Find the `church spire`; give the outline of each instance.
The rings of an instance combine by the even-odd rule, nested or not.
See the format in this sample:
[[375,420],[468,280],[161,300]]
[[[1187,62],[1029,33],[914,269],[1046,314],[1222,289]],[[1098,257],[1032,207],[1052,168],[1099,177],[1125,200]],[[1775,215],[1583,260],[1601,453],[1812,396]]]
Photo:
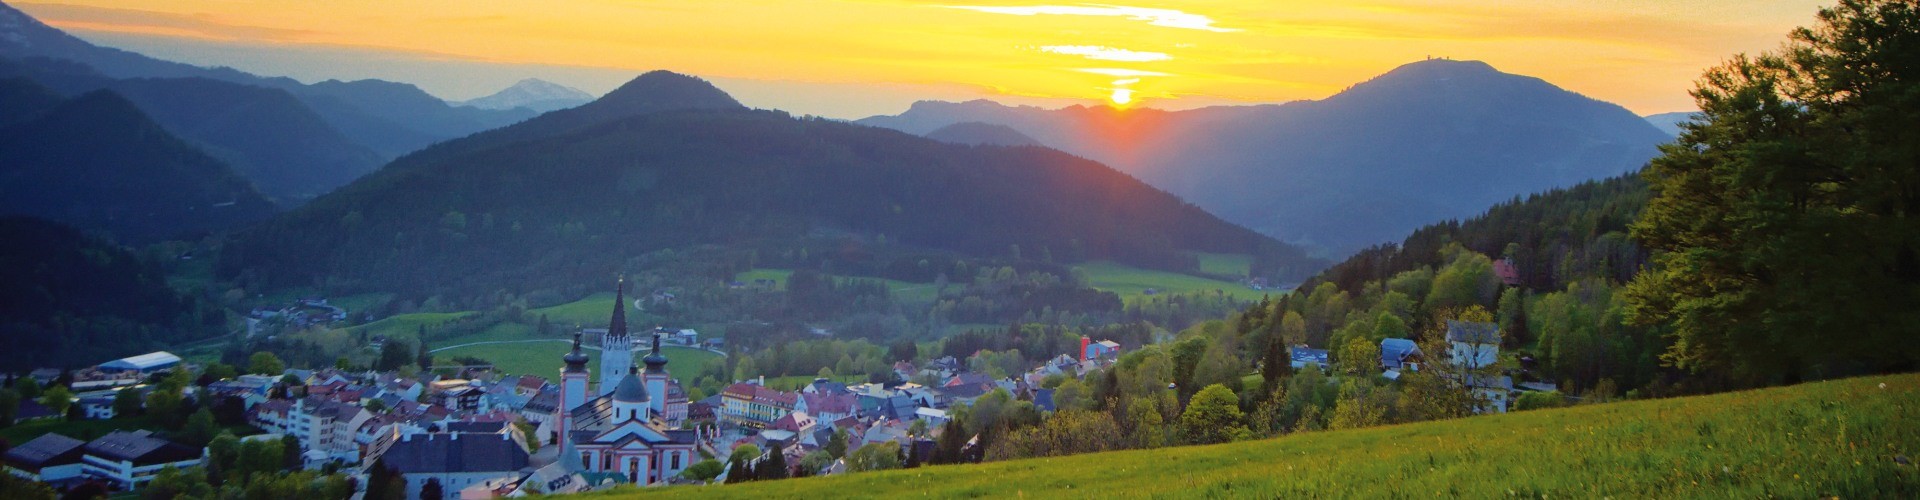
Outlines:
[[668,362],[667,358],[661,353],[661,333],[657,327],[652,335],[651,353],[643,358],[649,373],[665,373],[665,367]]
[[582,351],[581,341],[582,339],[582,333],[576,329],[573,340],[571,352],[564,356],[562,360],[566,363],[565,372],[576,373],[582,373],[586,371],[586,365],[588,358]]
[[625,315],[624,311],[625,307],[624,296],[624,275],[621,275],[617,282],[616,295],[614,306],[608,329],[607,335],[611,338],[625,338],[628,334]]

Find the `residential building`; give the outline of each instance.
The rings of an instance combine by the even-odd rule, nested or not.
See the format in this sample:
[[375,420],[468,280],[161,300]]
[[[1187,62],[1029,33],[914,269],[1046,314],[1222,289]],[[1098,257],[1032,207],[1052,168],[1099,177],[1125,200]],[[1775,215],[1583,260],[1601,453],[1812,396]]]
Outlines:
[[29,480],[47,483],[57,483],[79,478],[82,474],[82,463],[86,442],[55,433],[48,433],[7,450],[3,458],[5,472]]
[[200,465],[202,458],[202,451],[154,437],[151,431],[142,430],[138,431],[115,431],[86,444],[82,460],[82,474],[107,481],[114,488],[123,490],[135,488],[152,480],[154,475],[166,467],[184,468]]
[[721,395],[722,401],[721,418],[745,426],[757,429],[765,428],[781,417],[793,411],[798,404],[797,394],[782,392],[756,384],[744,383],[735,383],[724,389]]
[[524,446],[503,434],[424,433],[420,434],[404,434],[384,452],[379,463],[392,469],[404,479],[406,486],[406,498],[419,498],[423,488],[430,480],[438,483],[445,499],[458,499],[463,489],[492,480],[515,479],[530,471],[530,458]]
[[1396,338],[1382,339],[1380,346],[1380,360],[1381,368],[1388,371],[1411,370],[1417,370],[1419,361],[1423,355],[1416,343],[1410,339]]
[[1498,362],[1500,339],[1497,323],[1469,322],[1449,320],[1446,338],[1450,345],[1450,359],[1452,363],[1469,370],[1495,366]]

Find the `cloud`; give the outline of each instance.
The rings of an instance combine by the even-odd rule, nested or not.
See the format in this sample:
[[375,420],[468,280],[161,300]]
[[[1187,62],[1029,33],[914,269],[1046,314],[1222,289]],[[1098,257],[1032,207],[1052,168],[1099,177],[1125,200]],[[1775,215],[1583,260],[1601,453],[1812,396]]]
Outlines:
[[1164,53],[1139,51],[1102,46],[1086,45],[1053,45],[1040,47],[1040,51],[1059,54],[1080,56],[1088,59],[1127,62],[1140,62],[1163,61],[1173,59],[1170,55]]
[[1088,4],[1082,5],[989,6],[946,6],[950,8],[990,13],[1027,16],[1042,15],[1067,15],[1109,17],[1124,17],[1130,20],[1145,22],[1152,26],[1220,32],[1232,32],[1240,30],[1214,26],[1215,21],[1204,15],[1189,13],[1177,10],[1124,6]]
[[250,40],[276,42],[300,41],[316,33],[307,30],[277,28],[228,22],[211,15],[173,13],[134,9],[75,5],[26,3],[20,6],[35,17],[50,25],[62,28],[98,31],[168,35],[211,40]]
[[1172,76],[1172,74],[1163,72],[1139,70],[1120,68],[1075,68],[1073,71],[1117,77],[1149,77]]

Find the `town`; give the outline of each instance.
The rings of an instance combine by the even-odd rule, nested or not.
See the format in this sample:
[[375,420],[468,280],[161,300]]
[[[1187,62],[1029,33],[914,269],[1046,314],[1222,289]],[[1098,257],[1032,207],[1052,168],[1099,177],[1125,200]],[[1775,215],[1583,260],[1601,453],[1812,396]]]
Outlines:
[[[478,498],[587,492],[622,486],[692,485],[844,473],[932,464],[937,454],[980,460],[979,435],[948,436],[965,428],[948,424],[983,398],[1025,402],[1041,413],[1054,413],[1062,382],[1108,371],[1123,356],[1123,345],[1081,336],[1076,355],[1060,354],[1023,373],[997,378],[969,368],[971,360],[945,356],[919,363],[897,359],[888,382],[847,384],[823,376],[791,392],[767,387],[764,376],[733,382],[718,394],[692,402],[661,352],[661,345],[704,346],[693,330],[630,331],[622,282],[606,327],[575,331],[570,352],[554,362],[554,375],[500,373],[486,366],[465,368],[452,378],[424,371],[412,378],[393,372],[285,368],[269,353],[256,353],[247,374],[215,372],[164,351],[129,357],[70,373],[45,368],[9,385],[36,396],[17,402],[16,425],[47,419],[107,420],[123,414],[168,412],[184,403],[201,406],[176,433],[115,429],[100,435],[71,436],[50,432],[5,451],[6,472],[65,490],[129,491],[147,489],[191,470],[232,466],[238,444],[276,445],[283,469],[337,475],[359,494],[429,499]],[[1450,321],[1446,358],[1493,366],[1500,359],[1497,325]],[[1521,392],[1554,393],[1552,383],[1514,383],[1512,377],[1471,375],[1459,378],[1475,393],[1475,412],[1505,412],[1510,399]],[[1427,357],[1411,339],[1387,338],[1378,343],[1378,375],[1390,381],[1420,368]],[[1290,370],[1317,370],[1329,366],[1329,351],[1298,345],[1287,350]],[[583,345],[598,346],[599,363],[590,369]]]

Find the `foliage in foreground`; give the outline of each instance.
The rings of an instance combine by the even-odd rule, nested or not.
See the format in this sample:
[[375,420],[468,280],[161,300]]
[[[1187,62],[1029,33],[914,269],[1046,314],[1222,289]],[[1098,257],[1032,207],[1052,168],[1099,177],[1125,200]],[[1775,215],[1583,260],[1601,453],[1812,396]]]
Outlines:
[[1252,497],[1339,496],[1343,497],[1430,496],[1493,497],[1506,495],[1655,498],[1703,496],[1856,497],[1912,497],[1920,494],[1920,473],[1911,462],[1920,445],[1920,374],[1858,378],[1709,396],[1616,403],[1345,431],[1317,432],[1259,441],[887,471],[743,485],[619,490],[602,495],[613,497],[651,495],[756,498],[899,497],[905,495],[1011,498],[1019,496],[1219,496]]

